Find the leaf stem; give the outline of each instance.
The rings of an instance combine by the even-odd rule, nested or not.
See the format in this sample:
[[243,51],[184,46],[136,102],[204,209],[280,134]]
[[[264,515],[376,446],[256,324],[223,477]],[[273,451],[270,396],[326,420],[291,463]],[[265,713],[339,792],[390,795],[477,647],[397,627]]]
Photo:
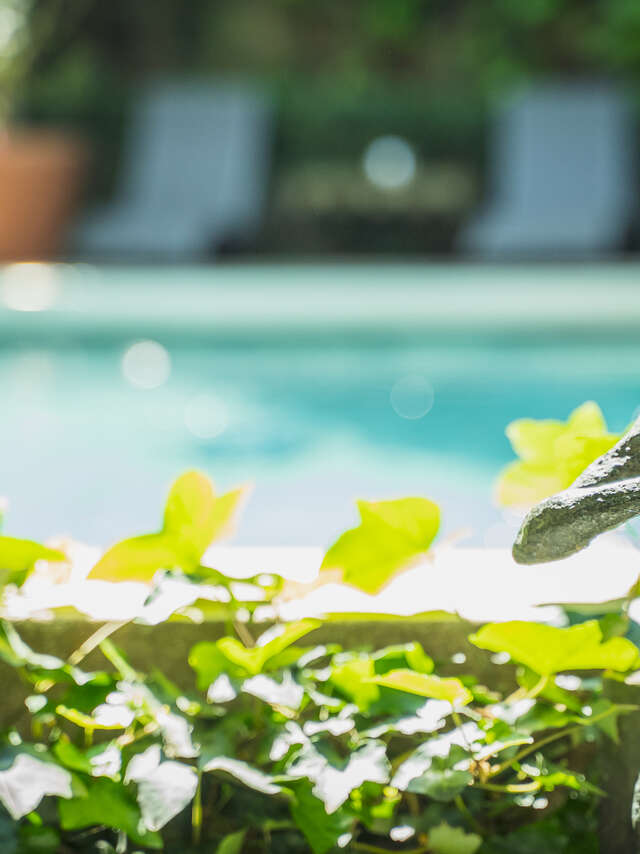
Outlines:
[[76,666],[97,647],[112,634],[130,621],[126,620],[124,621],[110,622],[106,623],[99,628],[73,652],[72,652],[67,661],[70,666]]
[[548,683],[549,678],[548,674],[540,677],[536,683],[528,690],[521,686],[519,688],[506,698],[505,703],[510,704],[520,700],[529,699],[533,699],[545,689]]
[[475,783],[474,787],[484,790],[504,793],[515,794],[528,793],[538,791],[540,787],[540,781],[531,781],[533,782],[520,784],[509,784],[503,785],[487,783]]
[[198,846],[201,840],[203,816],[202,803],[202,770],[198,768],[198,780],[193,802],[192,807],[192,839],[194,846]]
[[485,833],[484,832],[482,827],[473,815],[465,803],[460,793],[454,798],[454,802],[460,812],[466,819],[469,824],[473,829],[481,834]]
[[539,695],[546,687],[548,683],[549,679],[549,675],[542,675],[532,688],[527,691],[525,695],[525,699],[533,699]]
[[[351,849],[365,852],[369,852],[369,854],[393,854],[393,849],[372,845],[368,843],[352,842],[350,846]],[[406,849],[402,854],[425,854],[430,851],[429,847],[422,846],[418,848]]]
[[489,778],[493,778],[508,768],[515,762],[519,761],[539,749],[548,744],[579,732],[585,726],[589,726],[615,713],[616,708],[612,707],[584,721],[562,730],[551,734],[530,745],[523,748],[512,758],[504,761],[494,768],[489,774]]
[[242,622],[235,620],[233,624],[234,629],[245,647],[252,648],[255,646],[255,642],[252,636],[246,627]]

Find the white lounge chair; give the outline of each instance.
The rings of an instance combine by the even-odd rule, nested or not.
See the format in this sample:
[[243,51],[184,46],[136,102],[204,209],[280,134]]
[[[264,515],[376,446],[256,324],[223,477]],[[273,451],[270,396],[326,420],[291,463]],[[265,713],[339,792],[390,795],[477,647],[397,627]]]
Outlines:
[[636,167],[633,146],[633,129],[627,100],[619,90],[609,85],[563,84],[554,83],[535,87],[511,97],[499,110],[494,122],[489,154],[489,202],[463,231],[459,243],[462,249],[485,256],[521,255],[526,256],[577,255],[615,251],[623,246],[635,213]]
[[119,190],[114,204],[86,219],[76,232],[76,247],[84,255],[107,257],[135,257],[173,260],[202,258],[213,253],[224,241],[251,242],[261,224],[269,169],[271,110],[267,99],[253,89],[236,84],[179,82],[155,80],[142,89],[136,102]]

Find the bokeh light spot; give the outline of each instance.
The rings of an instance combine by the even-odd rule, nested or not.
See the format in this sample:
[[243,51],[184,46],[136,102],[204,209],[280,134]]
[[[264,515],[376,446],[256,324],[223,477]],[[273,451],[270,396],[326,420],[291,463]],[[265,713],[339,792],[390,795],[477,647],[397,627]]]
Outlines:
[[434,401],[434,391],[430,382],[423,376],[419,374],[410,374],[401,378],[393,385],[390,395],[391,404],[396,413],[400,416],[407,419],[418,419],[424,417],[432,408]]
[[58,274],[54,266],[39,262],[15,263],[7,266],[2,274],[1,282],[2,286],[2,300],[7,307],[16,311],[33,312],[47,310],[55,304],[58,296]]
[[130,384],[139,388],[148,389],[157,388],[166,382],[170,374],[171,368],[171,360],[168,352],[160,343],[150,340],[135,342],[125,352],[122,359],[122,371],[125,378]]
[[416,168],[416,157],[412,147],[406,140],[396,136],[383,136],[372,141],[366,148],[363,158],[363,169],[368,180],[377,187],[388,190],[399,189],[408,185],[415,178]]

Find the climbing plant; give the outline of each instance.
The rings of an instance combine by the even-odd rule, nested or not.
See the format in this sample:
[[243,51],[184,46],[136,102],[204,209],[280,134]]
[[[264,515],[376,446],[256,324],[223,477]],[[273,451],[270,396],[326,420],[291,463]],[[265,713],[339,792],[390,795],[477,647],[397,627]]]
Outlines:
[[[630,622],[626,615],[562,627],[519,621],[471,627],[452,660],[414,642],[379,647],[366,642],[346,646],[326,632],[332,618],[281,620],[279,606],[287,591],[286,579],[259,572],[240,583],[209,564],[206,549],[231,523],[243,497],[240,490],[219,496],[205,475],[188,471],[172,485],[159,530],[120,542],[86,565],[84,584],[104,593],[104,585],[145,584],[147,591],[135,615],[96,627],[87,622],[81,645],[61,657],[26,645],[22,623],[11,618],[10,602],[29,595],[37,578],[78,576],[72,553],[4,535],[0,540],[4,595],[0,650],[6,692],[23,689],[24,708],[4,719],[0,740],[0,838],[6,854],[165,850],[171,852],[254,852],[407,851],[416,854],[499,854],[544,850],[574,854],[597,851],[596,806],[603,793],[586,759],[618,739],[618,720],[636,707],[609,699],[607,682],[624,680],[640,668],[639,649],[624,635]],[[438,537],[439,507],[425,498],[359,503],[361,522],[329,547],[316,584],[340,582],[374,595],[425,556]],[[211,626],[191,648],[178,677],[163,672],[163,647],[146,663],[127,651],[125,627],[130,620],[151,624],[197,621]],[[429,585],[429,561],[425,561],[424,584]]]

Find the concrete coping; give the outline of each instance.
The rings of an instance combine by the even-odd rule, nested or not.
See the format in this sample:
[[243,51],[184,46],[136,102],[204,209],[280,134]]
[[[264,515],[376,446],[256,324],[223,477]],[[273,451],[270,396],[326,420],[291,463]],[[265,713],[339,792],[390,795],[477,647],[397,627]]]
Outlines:
[[[561,620],[560,604],[580,604],[587,607],[625,598],[640,573],[640,559],[635,548],[603,542],[561,561],[526,568],[515,563],[508,549],[465,548],[445,545],[433,549],[425,558],[397,576],[379,594],[371,595],[335,581],[318,585],[318,572],[324,552],[318,548],[255,548],[214,546],[208,550],[203,562],[236,579],[236,598],[255,599],[256,588],[245,588],[246,579],[259,574],[280,574],[290,581],[288,595],[272,607],[265,605],[256,613],[257,620],[291,620],[309,616],[320,617],[329,614],[344,620],[381,617],[387,621],[450,614],[472,623],[519,619],[556,623]],[[112,583],[85,579],[99,552],[88,547],[73,543],[70,549],[72,569],[65,577],[53,577],[46,563],[43,571],[37,570],[20,591],[6,592],[1,615],[10,620],[82,619],[93,622],[137,620],[150,626],[165,621],[173,612],[194,618],[193,606],[197,599],[224,605],[224,591],[214,585],[197,585],[176,579],[168,581],[153,602],[147,603],[150,586],[134,582]],[[216,608],[203,619],[216,621]]]

